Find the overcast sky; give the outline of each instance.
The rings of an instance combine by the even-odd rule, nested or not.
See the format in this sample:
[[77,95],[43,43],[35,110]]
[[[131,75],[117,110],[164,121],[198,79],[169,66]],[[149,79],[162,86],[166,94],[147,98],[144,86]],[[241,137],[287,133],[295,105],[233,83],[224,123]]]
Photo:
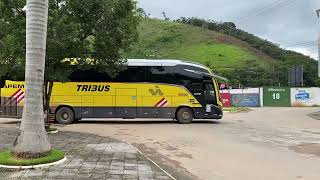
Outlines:
[[317,58],[317,43],[316,41],[320,32],[320,19],[317,18],[315,11],[320,8],[320,0],[138,0],[138,6],[144,8],[146,12],[151,14],[152,17],[163,19],[162,12],[164,11],[169,18],[174,19],[181,17],[197,17],[219,21],[230,21],[235,22],[238,27],[253,34],[281,45],[281,47],[285,47],[292,50],[298,51],[304,54]]

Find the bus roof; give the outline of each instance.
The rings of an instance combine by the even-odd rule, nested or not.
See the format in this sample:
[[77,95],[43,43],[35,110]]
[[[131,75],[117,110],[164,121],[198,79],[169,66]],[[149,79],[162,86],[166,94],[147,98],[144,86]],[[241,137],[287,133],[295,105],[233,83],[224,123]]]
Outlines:
[[206,70],[210,70],[206,66],[196,63],[179,60],[174,60],[168,59],[164,60],[146,59],[128,59],[128,66],[170,66],[183,65],[187,65],[196,67],[201,68]]

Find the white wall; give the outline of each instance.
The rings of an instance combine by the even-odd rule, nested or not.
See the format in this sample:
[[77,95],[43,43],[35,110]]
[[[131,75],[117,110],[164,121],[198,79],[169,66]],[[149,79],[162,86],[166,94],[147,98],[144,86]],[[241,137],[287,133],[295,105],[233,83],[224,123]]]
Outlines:
[[291,105],[294,107],[315,106],[320,106],[320,88],[291,88]]

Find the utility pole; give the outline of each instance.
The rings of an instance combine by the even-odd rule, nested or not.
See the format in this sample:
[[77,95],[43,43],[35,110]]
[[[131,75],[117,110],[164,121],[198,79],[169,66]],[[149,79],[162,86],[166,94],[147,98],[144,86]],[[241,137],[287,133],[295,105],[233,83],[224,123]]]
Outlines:
[[[320,33],[319,31],[318,44],[318,77],[320,77]],[[320,10],[319,8],[316,12],[318,17],[319,19],[320,17]]]
[[318,75],[320,78],[320,34],[319,32],[318,43]]
[[301,76],[301,87],[304,87],[304,67],[302,64],[301,71],[302,71],[301,74],[302,78]]

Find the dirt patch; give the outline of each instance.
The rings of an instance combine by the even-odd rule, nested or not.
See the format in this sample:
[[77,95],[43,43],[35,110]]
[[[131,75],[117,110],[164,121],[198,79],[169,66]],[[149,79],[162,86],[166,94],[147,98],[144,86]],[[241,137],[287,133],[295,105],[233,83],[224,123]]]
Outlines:
[[265,53],[253,47],[248,43],[239,39],[238,39],[234,37],[223,34],[219,34],[213,37],[214,41],[218,42],[223,43],[229,44],[241,47],[246,49],[251,52],[259,58],[265,60],[269,61],[269,62],[273,61],[272,57],[269,56]]
[[186,168],[182,167],[180,162],[173,160],[170,159],[166,156],[164,156],[157,152],[156,149],[150,148],[143,144],[132,144],[136,147],[158,164],[177,179],[190,180],[199,180],[200,178],[196,176],[189,172]]
[[319,157],[320,157],[320,144],[316,143],[308,143],[306,144],[302,144],[295,146],[291,146],[289,149],[301,154],[312,155]]

